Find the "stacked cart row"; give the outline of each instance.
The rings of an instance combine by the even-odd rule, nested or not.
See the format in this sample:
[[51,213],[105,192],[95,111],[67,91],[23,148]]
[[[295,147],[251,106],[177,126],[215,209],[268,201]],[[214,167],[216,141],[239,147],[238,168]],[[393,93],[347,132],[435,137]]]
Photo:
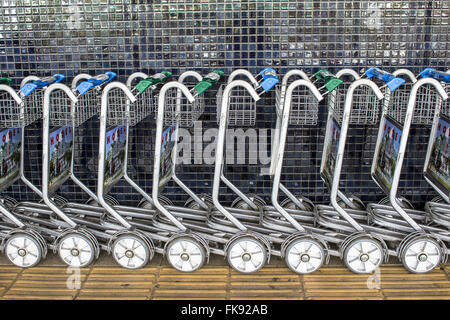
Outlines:
[[[12,263],[21,267],[35,267],[52,250],[70,267],[86,267],[97,259],[101,251],[109,252],[120,266],[132,269],[143,267],[157,254],[162,254],[176,270],[192,272],[202,267],[212,254],[225,257],[232,268],[243,273],[256,272],[269,262],[271,256],[281,257],[293,272],[304,274],[315,272],[333,256],[339,257],[354,273],[372,273],[392,256],[397,258],[411,273],[425,273],[446,262],[450,246],[450,152],[448,145],[450,134],[450,115],[448,98],[450,74],[429,68],[416,75],[404,68],[390,73],[373,66],[359,73],[345,68],[334,74],[322,69],[310,76],[300,70],[291,70],[279,80],[275,69],[265,67],[256,76],[241,68],[227,76],[217,69],[204,76],[194,71],[185,72],[171,82],[172,72],[164,71],[150,76],[140,72],[130,75],[126,84],[115,81],[116,73],[108,72],[95,76],[80,74],[74,78],[70,88],[64,84],[65,76],[58,74],[44,78],[29,76],[23,80],[18,91],[12,89],[9,78],[0,78],[1,162],[0,166],[1,214],[0,228],[1,250]],[[276,91],[272,109],[276,117],[269,172],[272,184],[271,201],[266,203],[261,195],[244,193],[226,176],[225,165],[226,134],[229,127],[255,126],[259,100],[270,90]],[[302,195],[291,192],[281,181],[288,132],[297,128],[318,127],[319,102],[326,99],[328,112],[321,166],[316,168],[329,190],[331,203],[317,205]],[[205,110],[204,92],[216,90],[218,133],[216,138],[214,173],[211,194],[197,194],[177,176],[177,151],[180,128],[193,126]],[[379,126],[369,174],[386,196],[380,203],[365,204],[355,195],[346,194],[340,187],[349,127]],[[414,209],[410,201],[397,193],[411,124],[428,125],[431,129],[423,172],[424,178],[439,196],[427,203],[424,211]],[[134,127],[149,117],[155,118],[155,134],[151,188],[142,185],[128,174],[130,146]],[[86,122],[94,123],[100,130],[95,142],[97,172],[94,187],[82,179],[74,168],[74,162],[88,163],[76,151]],[[26,127],[37,122],[42,132],[42,171],[39,185],[25,176]],[[136,206],[121,205],[111,193],[112,188],[123,179],[143,200]],[[22,180],[42,201],[18,201],[8,195],[8,187]],[[174,205],[164,193],[169,180],[190,197],[183,206]],[[72,202],[62,188],[69,180],[90,197],[88,203]],[[223,184],[238,196],[231,206],[225,205],[220,193]]]

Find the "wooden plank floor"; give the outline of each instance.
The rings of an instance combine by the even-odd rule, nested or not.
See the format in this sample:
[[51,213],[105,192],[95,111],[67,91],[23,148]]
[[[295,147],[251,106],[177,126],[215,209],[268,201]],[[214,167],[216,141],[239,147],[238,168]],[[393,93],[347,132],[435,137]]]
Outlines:
[[167,266],[151,266],[137,270],[130,270],[109,266],[94,266],[83,269],[76,275],[65,267],[51,266],[42,266],[29,269],[21,269],[11,266],[0,266],[0,299],[228,299],[249,299],[253,300],[262,299],[373,299],[450,299],[450,266],[446,266],[424,275],[416,275],[408,273],[400,266],[383,266],[377,277],[353,274],[344,267],[324,267],[314,274],[308,275],[298,275],[283,267],[265,267],[256,274],[246,275],[238,273],[226,266],[206,266],[196,272],[188,274],[179,272]]

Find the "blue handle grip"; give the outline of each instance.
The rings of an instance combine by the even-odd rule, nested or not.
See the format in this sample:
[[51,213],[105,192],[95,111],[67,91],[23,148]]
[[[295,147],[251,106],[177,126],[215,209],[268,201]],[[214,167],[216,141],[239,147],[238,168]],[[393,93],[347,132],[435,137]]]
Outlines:
[[438,71],[432,68],[427,68],[420,72],[420,74],[423,78],[427,78],[430,77],[435,79],[446,83],[450,83],[450,73],[446,73],[441,71]]
[[259,72],[263,79],[260,83],[260,86],[265,90],[263,91],[267,92],[276,85],[279,81],[277,77],[276,72],[274,69],[269,67],[270,68],[265,68]]
[[40,89],[52,84],[61,82],[65,77],[64,75],[60,74],[55,74],[52,76],[41,78],[30,83],[25,84],[20,90],[23,95],[27,96],[32,93],[35,89],[39,88]]
[[401,78],[395,76],[391,74],[376,67],[371,67],[365,71],[365,73],[370,80],[373,77],[375,77],[384,82],[385,82],[388,87],[391,91],[394,91],[403,84],[405,83],[405,80]]
[[108,71],[104,74],[101,74],[80,83],[77,87],[78,92],[82,95],[83,95],[92,88],[100,85],[109,83],[112,79],[116,77],[116,73]]

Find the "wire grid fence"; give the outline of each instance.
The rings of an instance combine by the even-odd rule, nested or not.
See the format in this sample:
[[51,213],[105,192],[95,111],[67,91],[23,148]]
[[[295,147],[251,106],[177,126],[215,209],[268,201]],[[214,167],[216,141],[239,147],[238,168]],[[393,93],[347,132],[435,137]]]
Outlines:
[[[416,75],[422,68],[432,66],[444,71],[449,68],[449,1],[392,1],[388,0],[368,1],[333,1],[327,0],[299,1],[224,1],[220,0],[204,1],[157,0],[153,1],[102,0],[42,2],[27,0],[2,0],[0,4],[0,68],[4,74],[12,76],[16,84],[29,73],[41,76],[59,72],[70,78],[82,72],[97,74],[110,70],[117,72],[119,81],[125,82],[125,77],[138,70],[150,74],[168,68],[176,75],[192,68],[204,75],[213,68],[222,68],[226,74],[237,68],[246,68],[255,74],[261,67],[274,66],[281,76],[293,68],[300,68],[310,74],[320,67],[334,72],[345,67],[357,69],[375,65],[390,71],[401,67],[411,69]],[[287,148],[289,162],[283,171],[288,173],[286,185],[296,193],[302,193],[315,201],[326,201],[327,192],[317,173],[320,163],[327,108],[323,102],[319,106],[317,129],[297,127],[290,130]],[[368,175],[373,146],[369,143],[376,133],[376,128],[356,128],[352,125],[349,132],[348,157],[365,166],[348,168],[353,176],[342,184],[345,190],[362,196],[363,200],[377,201],[382,195]],[[421,173],[427,141],[427,129],[419,124],[412,127],[409,146],[412,152],[406,154],[405,175],[408,186],[399,191],[413,196],[413,202],[420,203],[436,195],[423,180]],[[136,160],[129,160],[145,186],[151,179],[150,171],[140,171],[151,165],[152,160],[142,155],[151,153],[149,142],[153,139],[154,132],[151,126],[143,127],[150,120],[148,116],[136,126]],[[228,166],[233,172],[233,179],[247,191],[265,195],[270,194],[271,183],[267,176],[259,176],[262,160],[256,165]],[[211,166],[203,161],[191,161],[180,169],[181,178],[198,193],[209,192],[212,179]],[[79,165],[82,172],[90,172],[86,179],[90,183],[93,177],[96,153],[86,151],[97,142],[96,116],[82,126],[83,151],[87,160]],[[38,121],[25,131],[30,144],[26,151],[32,165],[26,165],[27,176],[37,176],[40,162],[39,144],[41,138]],[[255,125],[256,130],[274,127],[274,94],[268,94],[258,109]],[[206,112],[201,116],[203,132],[217,127],[214,95],[209,97],[211,103],[205,103]],[[190,150],[204,150],[212,141],[193,138],[196,126],[188,130],[192,135],[192,141],[200,140]],[[24,199],[33,195],[27,188],[20,186],[13,190],[11,195]],[[131,189],[119,183],[120,196],[126,200],[135,194]],[[179,194],[169,186],[165,194],[179,200]],[[75,199],[84,197],[84,193],[72,189],[70,195]],[[223,190],[225,199],[232,199],[229,190]]]

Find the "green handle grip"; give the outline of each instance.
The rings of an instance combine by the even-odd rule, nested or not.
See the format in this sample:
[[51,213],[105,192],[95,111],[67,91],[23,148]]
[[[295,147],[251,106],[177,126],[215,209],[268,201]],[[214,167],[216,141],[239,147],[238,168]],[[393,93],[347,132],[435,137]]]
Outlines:
[[140,81],[136,86],[136,89],[141,93],[148,89],[149,87],[164,83],[172,76],[172,72],[165,70],[164,70],[159,73],[158,73]]
[[203,94],[209,88],[220,80],[220,77],[224,75],[224,72],[216,69],[211,72],[204,77],[200,82],[195,85],[194,89],[197,93],[199,95]]
[[321,81],[325,82],[325,86],[328,91],[331,92],[337,88],[343,81],[335,76],[335,75],[326,70],[322,69],[314,73],[314,77],[319,81]]

